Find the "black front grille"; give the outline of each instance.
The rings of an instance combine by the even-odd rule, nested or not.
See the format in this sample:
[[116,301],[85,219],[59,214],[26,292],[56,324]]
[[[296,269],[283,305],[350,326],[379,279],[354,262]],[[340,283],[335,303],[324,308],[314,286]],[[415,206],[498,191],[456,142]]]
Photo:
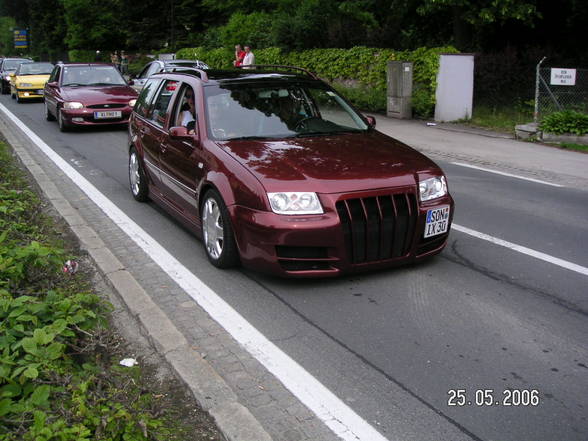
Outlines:
[[418,217],[416,199],[413,194],[395,194],[382,196],[344,200],[337,202],[336,207],[343,229],[346,248],[352,263],[363,263],[400,257],[406,255],[410,250],[416,222]]
[[88,105],[87,108],[96,109],[106,109],[106,110],[122,108],[126,106],[126,104],[97,104],[95,105]]

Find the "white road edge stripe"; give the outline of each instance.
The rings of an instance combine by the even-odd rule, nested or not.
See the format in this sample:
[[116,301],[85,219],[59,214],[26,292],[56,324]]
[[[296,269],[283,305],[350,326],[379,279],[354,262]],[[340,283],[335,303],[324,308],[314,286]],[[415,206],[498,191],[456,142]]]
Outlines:
[[562,259],[519,245],[479,232],[457,224],[453,223],[451,227],[452,230],[456,230],[483,240],[502,246],[538,259],[584,275],[588,276],[588,268],[584,267]]
[[529,178],[517,175],[499,171],[485,168],[463,163],[455,162],[451,162],[451,164],[455,165],[474,169],[492,173],[501,175],[515,178],[529,181],[555,187],[564,187],[563,185],[557,184],[531,178]]
[[305,405],[339,437],[346,441],[388,441],[382,435],[301,366],[271,342],[166,250],[55,152],[41,139],[4,106],[0,103],[0,109],[97,205],[117,225],[139,246],[180,286],[252,355],[275,376]]

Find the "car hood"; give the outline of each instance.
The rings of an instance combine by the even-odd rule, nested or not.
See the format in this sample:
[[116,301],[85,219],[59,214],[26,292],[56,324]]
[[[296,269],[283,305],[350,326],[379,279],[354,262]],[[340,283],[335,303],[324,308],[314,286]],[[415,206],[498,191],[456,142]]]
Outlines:
[[374,130],[365,133],[322,136],[310,138],[290,138],[267,141],[237,140],[220,142],[219,145],[256,176],[268,191],[313,191],[321,193],[338,193],[396,186],[416,186],[417,172],[438,174],[442,172],[433,161],[399,141]]
[[62,87],[62,95],[65,100],[82,102],[85,106],[108,103],[115,104],[128,103],[129,100],[137,98],[137,92],[129,86],[125,85],[121,85],[119,86],[84,86]]
[[29,83],[33,85],[33,87],[38,87],[42,88],[47,81],[50,75],[48,73],[43,75],[24,75],[15,77],[15,84],[18,85],[21,83]]

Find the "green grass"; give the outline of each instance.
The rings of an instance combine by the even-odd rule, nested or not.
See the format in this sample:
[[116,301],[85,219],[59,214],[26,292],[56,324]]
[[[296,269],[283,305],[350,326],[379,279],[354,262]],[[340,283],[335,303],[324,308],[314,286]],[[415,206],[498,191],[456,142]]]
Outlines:
[[510,107],[502,106],[476,105],[474,108],[472,118],[466,121],[459,121],[472,126],[481,127],[507,133],[514,133],[516,125],[528,123],[533,120],[533,115],[529,105],[517,105]]

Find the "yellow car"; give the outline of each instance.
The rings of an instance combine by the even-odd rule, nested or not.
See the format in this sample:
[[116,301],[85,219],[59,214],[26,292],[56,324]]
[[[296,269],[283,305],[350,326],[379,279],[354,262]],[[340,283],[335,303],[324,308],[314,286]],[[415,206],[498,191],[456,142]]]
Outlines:
[[43,91],[45,84],[48,80],[54,66],[50,63],[46,62],[24,62],[19,65],[14,73],[10,73],[10,88],[11,96],[19,102],[26,99],[43,98]]

